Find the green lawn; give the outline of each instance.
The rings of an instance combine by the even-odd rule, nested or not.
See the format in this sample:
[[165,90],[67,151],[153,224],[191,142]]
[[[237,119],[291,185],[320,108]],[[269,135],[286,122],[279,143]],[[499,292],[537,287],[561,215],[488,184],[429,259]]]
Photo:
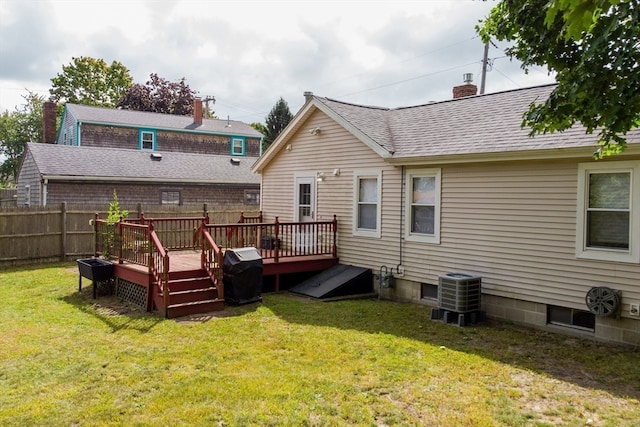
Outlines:
[[428,307],[373,300],[318,302],[283,294],[265,294],[263,302],[188,319],[168,320],[143,312],[112,297],[91,298],[91,290],[77,291],[78,274],[75,265],[69,264],[0,271],[0,425],[31,426],[141,425],[166,426],[196,425],[229,426],[553,426],[638,426],[640,422],[640,353],[635,350],[492,323],[462,328],[431,320]]

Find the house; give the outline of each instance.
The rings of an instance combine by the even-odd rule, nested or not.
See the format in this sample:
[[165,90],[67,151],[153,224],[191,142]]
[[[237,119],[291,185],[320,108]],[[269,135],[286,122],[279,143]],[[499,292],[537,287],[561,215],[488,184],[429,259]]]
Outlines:
[[256,158],[249,157],[232,157],[228,155],[208,155],[178,152],[162,152],[130,149],[60,145],[56,144],[28,143],[20,165],[18,179],[18,198],[23,205],[42,206],[64,202],[75,204],[87,203],[109,205],[115,190],[121,203],[152,205],[182,205],[186,204],[233,205],[259,205],[260,178],[249,169]]
[[198,98],[194,102],[194,117],[181,116],[71,104],[65,104],[60,127],[56,132],[56,106],[53,102],[44,103],[44,144],[29,144],[22,161],[18,177],[18,204],[34,206],[60,202],[108,204],[115,188],[122,203],[169,204],[257,204],[259,200],[259,178],[253,175],[249,167],[260,156],[261,134],[242,121],[202,119],[202,101]]
[[593,157],[597,138],[576,127],[562,133],[528,136],[528,129],[521,129],[522,115],[532,101],[543,101],[554,88],[550,85],[476,96],[465,92],[454,100],[393,109],[350,104],[305,93],[306,103],[283,132],[252,167],[261,177],[261,208],[266,222],[274,219],[300,221],[338,218],[338,254],[341,263],[369,268],[381,278],[383,270],[393,272],[395,287],[378,286],[382,297],[438,307],[440,282],[448,277],[479,277],[481,281],[481,307],[486,316],[552,331],[618,343],[640,345],[640,160],[640,131],[629,132],[626,152],[597,162]]

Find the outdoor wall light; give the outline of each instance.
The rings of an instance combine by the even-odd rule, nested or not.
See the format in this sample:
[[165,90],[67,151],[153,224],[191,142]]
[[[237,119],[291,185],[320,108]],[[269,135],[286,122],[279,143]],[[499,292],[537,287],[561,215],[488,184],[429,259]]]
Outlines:
[[337,168],[333,170],[333,176],[339,176],[340,174],[340,169]]
[[286,145],[285,149],[288,151],[292,151],[292,143],[291,145],[290,143]]
[[317,182],[323,182],[325,179],[325,174],[321,172],[320,172],[318,173],[317,174]]
[[321,129],[320,127],[316,127],[312,129],[311,128],[310,133],[312,135],[319,135],[321,133]]

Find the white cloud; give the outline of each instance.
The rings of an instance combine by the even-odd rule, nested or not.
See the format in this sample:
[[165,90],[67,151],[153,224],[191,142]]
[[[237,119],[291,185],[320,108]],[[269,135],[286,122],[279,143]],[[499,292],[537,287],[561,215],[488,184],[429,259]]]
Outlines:
[[[450,98],[452,86],[462,83],[462,73],[473,72],[478,83],[483,47],[474,30],[475,24],[487,14],[494,3],[467,0],[393,1],[310,1],[213,1],[195,0],[167,1],[145,0],[77,1],[1,0],[0,8],[0,110],[11,109],[20,102],[25,88],[46,93],[54,76],[77,55],[119,61],[129,68],[136,82],[144,83],[152,72],[172,81],[185,77],[188,84],[204,96],[216,96],[215,114],[247,122],[262,121],[280,97],[285,98],[294,114],[303,102],[303,91],[310,90],[317,94],[351,102],[392,107],[417,104]],[[526,75],[514,64],[503,58],[495,60],[494,69],[488,76],[487,91],[494,91],[551,82],[544,72]],[[491,58],[505,55],[492,48]]]

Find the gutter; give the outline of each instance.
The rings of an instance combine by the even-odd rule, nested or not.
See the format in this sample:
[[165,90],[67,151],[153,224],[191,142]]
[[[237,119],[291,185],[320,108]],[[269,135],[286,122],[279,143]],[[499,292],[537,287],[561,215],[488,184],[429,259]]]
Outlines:
[[238,181],[239,182],[219,181],[205,181],[193,179],[184,179],[162,180],[158,178],[140,177],[109,177],[87,176],[76,176],[54,175],[42,175],[44,182],[52,181],[89,182],[121,182],[130,183],[137,182],[161,184],[192,184],[209,185],[213,184],[230,185],[246,185],[246,184],[259,186],[260,182]]
[[[505,152],[501,151],[480,153],[458,154],[430,155],[411,157],[395,157],[384,159],[390,164],[398,166],[404,165],[409,166],[436,165],[446,163],[459,164],[466,163],[481,163],[511,161],[542,160],[576,159],[593,160],[593,155],[597,147],[595,146],[588,147],[568,148],[559,148],[540,150],[529,150]],[[640,155],[640,144],[633,143],[628,145],[622,153],[603,159],[619,159],[623,157]]]

